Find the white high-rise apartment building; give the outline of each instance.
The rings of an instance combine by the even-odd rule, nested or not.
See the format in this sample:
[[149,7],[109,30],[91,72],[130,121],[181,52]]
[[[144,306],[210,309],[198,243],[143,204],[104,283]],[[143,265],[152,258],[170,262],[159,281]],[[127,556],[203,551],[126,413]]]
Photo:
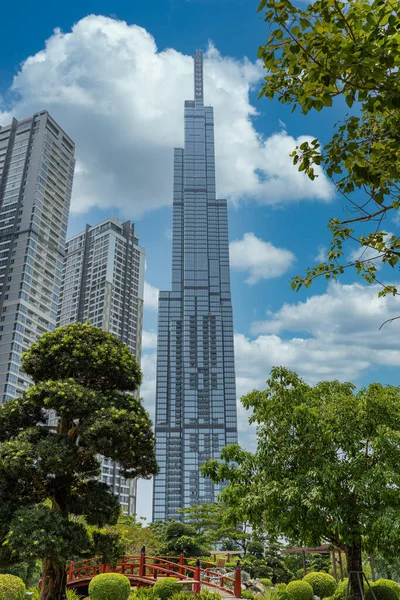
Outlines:
[[[113,334],[127,345],[140,365],[142,336],[145,250],[139,246],[139,239],[135,236],[134,224],[129,221],[123,223],[118,219],[113,217],[93,226],[87,225],[85,231],[67,240],[57,324],[62,326],[77,322],[87,322]],[[136,507],[136,480],[127,480],[121,476],[118,464],[103,457],[101,480],[109,484],[118,497],[123,510],[127,514],[134,514]]]
[[14,120],[9,126],[0,126],[0,404],[21,395],[31,381],[20,369],[21,354],[45,332],[55,329],[65,247],[65,242],[74,171],[74,143],[45,110],[21,121]]

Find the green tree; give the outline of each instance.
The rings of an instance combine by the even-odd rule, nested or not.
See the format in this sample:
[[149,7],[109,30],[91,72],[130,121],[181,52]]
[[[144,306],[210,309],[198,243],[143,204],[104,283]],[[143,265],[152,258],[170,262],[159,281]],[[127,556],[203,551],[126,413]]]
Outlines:
[[209,555],[208,547],[204,544],[205,539],[197,535],[195,526],[178,521],[169,521],[165,522],[158,522],[154,529],[157,533],[158,537],[161,542],[160,551],[161,555],[174,556],[178,556],[182,552],[188,557],[196,557]]
[[117,524],[112,526],[108,525],[102,531],[115,535],[120,541],[124,549],[124,554],[129,555],[139,555],[143,546],[145,546],[147,554],[155,556],[159,553],[161,542],[158,538],[156,530],[149,526],[145,526],[141,520],[137,520],[135,515],[130,516],[124,515],[120,515]]
[[259,536],[255,535],[253,540],[248,545],[248,552],[242,561],[242,565],[245,571],[249,572],[252,577],[262,578],[266,577],[272,580],[272,584],[283,583],[288,583],[294,575],[287,567],[282,552],[283,546],[281,543],[263,539]]
[[[384,218],[398,210],[400,203],[400,50],[399,30],[400,18],[397,2],[389,0],[319,0],[306,6],[295,6],[290,0],[261,0],[259,9],[270,29],[268,41],[258,49],[267,73],[260,95],[271,99],[276,95],[280,101],[301,109],[304,114],[314,110],[321,111],[331,107],[336,97],[343,97],[348,111],[343,121],[339,122],[330,141],[322,149],[317,138],[311,143],[305,142],[293,152],[294,164],[312,180],[318,175],[317,170],[322,166],[346,201],[348,216],[344,219],[332,218],[329,225],[333,237],[327,261],[307,270],[306,276],[295,276],[292,285],[297,291],[302,285],[309,286],[315,277],[335,278],[347,268],[353,268],[365,278],[368,283],[379,282],[376,278],[377,260],[396,268],[400,254],[400,236],[388,235],[382,224]],[[358,260],[347,260],[344,243],[354,241],[360,245],[360,256]],[[380,295],[399,293],[396,286],[382,284]]]
[[362,547],[369,551],[379,550],[388,556],[396,556],[399,540],[398,528],[393,526],[400,517],[400,474],[398,468],[400,457],[400,388],[373,384],[357,393],[351,383],[323,382],[313,386],[308,385],[294,373],[283,368],[273,368],[265,391],[254,391],[241,399],[245,408],[254,410],[250,421],[257,423],[258,444],[254,455],[236,445],[227,446],[222,452],[221,461],[211,460],[202,467],[202,473],[216,482],[226,480],[230,482],[222,494],[223,501],[247,512],[249,520],[256,526],[265,529],[272,537],[285,536],[288,540],[306,545],[318,545],[323,541],[341,548],[346,554],[348,567],[351,572],[351,588],[352,600],[359,600],[360,596],[355,572],[362,570]]
[[[126,346],[113,336],[89,325],[75,324],[44,334],[23,357],[22,368],[34,381],[21,398],[9,401],[0,407],[0,538],[3,556],[16,560],[29,560],[39,557],[42,561],[42,579],[41,600],[65,600],[66,563],[71,557],[86,555],[99,547],[104,551],[107,539],[115,549],[115,538],[109,534],[90,536],[85,525],[101,527],[117,522],[120,511],[117,499],[106,484],[97,480],[100,470],[99,454],[119,462],[125,477],[148,477],[156,472],[154,442],[150,420],[139,399],[127,392],[136,392],[141,381],[140,369]],[[52,411],[56,422],[55,427],[46,426],[48,411]]]
[[381,553],[375,553],[374,556],[374,564],[377,577],[396,581],[400,581],[400,560],[398,556],[392,557],[388,559],[384,557]]
[[221,502],[215,502],[210,504],[198,505],[183,509],[179,511],[184,517],[184,520],[190,523],[190,525],[196,529],[196,535],[202,539],[202,543],[206,544],[211,549],[218,548],[222,550],[240,550],[243,555],[246,555],[248,545],[252,538],[252,534],[249,523],[236,518],[232,513],[229,507]]

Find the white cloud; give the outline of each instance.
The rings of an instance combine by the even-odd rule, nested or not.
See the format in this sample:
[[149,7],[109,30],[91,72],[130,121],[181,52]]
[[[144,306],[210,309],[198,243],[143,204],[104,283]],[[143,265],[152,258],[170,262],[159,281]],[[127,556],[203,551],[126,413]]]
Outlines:
[[157,347],[157,334],[155,331],[151,331],[143,330],[142,335],[142,345],[143,349],[153,349]]
[[327,248],[324,246],[318,246],[318,252],[314,259],[316,261],[314,262],[320,263],[325,262],[327,259]]
[[[356,262],[358,261],[363,262],[370,261],[374,263],[377,270],[381,269],[383,265],[382,261],[380,259],[376,259],[381,253],[371,247],[365,246],[364,247],[360,245],[350,253],[348,258],[349,262]],[[389,240],[393,235],[390,231],[384,234],[383,239]],[[375,259],[373,261],[370,259]]]
[[399,320],[380,329],[382,322],[400,315],[400,304],[397,297],[389,296],[378,299],[377,294],[381,287],[377,285],[363,286],[359,284],[343,285],[332,281],[329,285],[325,294],[312,296],[305,301],[294,304],[285,304],[276,312],[268,312],[266,320],[253,323],[252,333],[259,336],[253,340],[242,335],[236,336],[236,364],[238,369],[238,376],[246,376],[257,386],[262,384],[268,376],[271,366],[281,365],[294,369],[311,383],[323,379],[356,380],[370,368],[377,366],[400,366]]
[[278,277],[287,272],[295,260],[294,254],[290,250],[275,247],[272,243],[268,242],[256,237],[253,233],[245,233],[242,239],[231,242],[229,247],[231,267],[240,271],[249,271],[249,276],[246,282],[250,285],[257,283],[262,279],[268,279]]
[[142,397],[144,401],[144,405],[147,411],[148,410],[154,423],[155,411],[156,378],[156,351],[142,354],[141,366],[143,373],[143,380],[140,391]]
[[144,281],[144,308],[146,309],[158,311],[158,301],[159,289]]
[[[172,202],[173,147],[183,145],[183,101],[193,97],[193,59],[170,48],[158,53],[154,38],[143,28],[102,16],[90,15],[77,22],[67,34],[57,29],[46,42],[45,48],[25,61],[14,80],[11,92],[16,102],[0,115],[0,121],[6,123],[13,116],[23,118],[38,110],[47,109],[74,140],[77,146],[77,166],[71,211],[84,213],[93,206],[119,208],[122,216],[135,218],[147,211]],[[296,145],[314,136],[301,136],[295,139],[282,130],[265,140],[255,129],[251,118],[257,113],[249,99],[249,92],[263,77],[260,63],[224,57],[210,44],[205,56],[205,84],[206,102],[215,106],[218,194],[233,201],[250,200],[265,204],[276,204],[301,200],[327,201],[333,197],[332,187],[323,174],[312,182],[294,167],[288,155]],[[259,103],[260,110],[268,105]]]

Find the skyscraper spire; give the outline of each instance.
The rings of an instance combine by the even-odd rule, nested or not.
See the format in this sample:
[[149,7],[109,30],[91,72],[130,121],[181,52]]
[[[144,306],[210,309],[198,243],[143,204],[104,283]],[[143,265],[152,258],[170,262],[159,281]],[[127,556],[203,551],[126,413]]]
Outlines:
[[157,460],[160,470],[155,479],[153,497],[153,520],[183,520],[180,509],[215,502],[225,484],[215,485],[198,471],[203,463],[211,458],[219,458],[223,446],[237,442],[237,427],[233,324],[230,284],[227,200],[216,198],[213,107],[203,105],[203,54],[197,50],[194,57],[194,100],[185,101],[184,116],[185,148],[176,148],[174,154],[173,231],[172,242],[172,291],[160,291],[158,321],[156,408],[155,428]]
[[194,93],[195,101],[198,102],[203,103],[203,53],[197,49],[194,56]]

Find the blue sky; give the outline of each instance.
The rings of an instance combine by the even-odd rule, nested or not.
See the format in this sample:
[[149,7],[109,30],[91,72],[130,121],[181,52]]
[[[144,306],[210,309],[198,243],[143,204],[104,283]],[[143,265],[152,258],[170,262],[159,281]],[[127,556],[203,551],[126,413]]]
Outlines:
[[[279,103],[258,98],[263,72],[256,59],[258,46],[266,40],[267,28],[256,13],[256,0],[155,0],[151,2],[110,0],[24,3],[20,6],[18,27],[4,27],[0,41],[0,124],[7,124],[12,115],[21,118],[46,108],[77,143],[77,165],[69,232],[74,233],[112,214],[135,222],[138,236],[147,253],[145,329],[143,366],[145,377],[142,393],[147,407],[153,412],[155,387],[156,289],[169,289],[171,271],[172,183],[173,147],[183,144],[183,101],[192,97],[192,54],[197,47],[205,51],[205,99],[215,107],[217,182],[220,197],[228,197],[238,396],[265,383],[271,366],[281,364],[293,368],[309,381],[338,378],[362,386],[373,380],[396,384],[400,357],[398,321],[378,332],[381,322],[398,314],[397,299],[377,299],[377,288],[366,287],[351,273],[334,285],[321,280],[297,294],[291,291],[290,278],[322,258],[330,239],[326,226],[330,216],[347,216],[346,207],[322,173],[312,184],[292,166],[288,154],[304,136],[329,140],[335,124],[347,111],[339,100],[330,110],[304,116]],[[240,441],[250,448],[254,443],[254,432],[249,426],[243,409],[239,410]],[[139,486],[139,513],[149,518],[150,483]],[[10,2],[2,7],[2,23],[15,23],[15,7]],[[381,271],[383,280],[395,280],[397,273]],[[385,222],[386,230],[396,232],[397,223]]]

